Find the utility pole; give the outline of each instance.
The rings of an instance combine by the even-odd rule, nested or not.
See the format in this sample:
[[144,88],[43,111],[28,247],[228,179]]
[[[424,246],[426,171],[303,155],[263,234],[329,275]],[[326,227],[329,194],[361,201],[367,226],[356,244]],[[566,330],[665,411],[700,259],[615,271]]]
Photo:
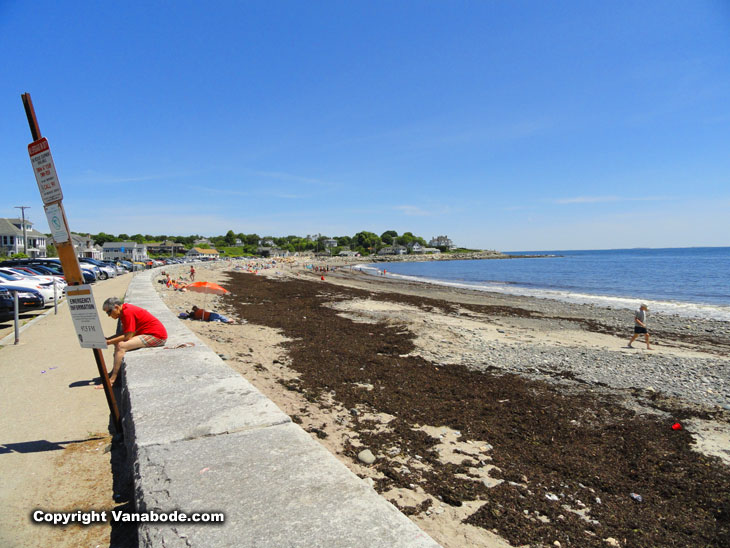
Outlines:
[[30,206],[15,206],[15,208],[21,209],[22,215],[22,226],[23,234],[24,250],[24,254],[27,255],[27,244],[26,229],[24,212],[25,210],[30,208]]

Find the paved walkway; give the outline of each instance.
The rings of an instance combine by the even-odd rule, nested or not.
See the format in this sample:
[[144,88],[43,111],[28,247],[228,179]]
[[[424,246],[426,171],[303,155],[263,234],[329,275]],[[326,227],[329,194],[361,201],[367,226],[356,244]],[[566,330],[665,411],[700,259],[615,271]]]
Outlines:
[[[89,383],[99,375],[91,349],[80,349],[65,301],[54,316],[53,311],[26,328],[21,334],[19,345],[10,344],[0,348],[0,479],[0,546],[57,546],[58,528],[34,525],[30,520],[31,511],[40,507],[49,511],[63,507],[83,488],[84,470],[82,465],[74,477],[61,477],[58,473],[58,458],[64,449],[108,431],[109,413],[103,390],[96,390]],[[100,307],[108,296],[124,296],[133,274],[127,274],[117,278],[100,282],[92,288],[105,333],[110,334],[115,331],[116,323],[102,313]],[[74,534],[83,534],[86,540],[89,532],[82,529],[70,529],[64,532],[64,545],[82,545],[72,540]],[[98,504],[109,504],[112,494],[112,474],[108,466],[108,500],[99,500]],[[104,351],[107,368],[111,369],[111,351]],[[91,527],[108,537],[109,531],[100,527]]]

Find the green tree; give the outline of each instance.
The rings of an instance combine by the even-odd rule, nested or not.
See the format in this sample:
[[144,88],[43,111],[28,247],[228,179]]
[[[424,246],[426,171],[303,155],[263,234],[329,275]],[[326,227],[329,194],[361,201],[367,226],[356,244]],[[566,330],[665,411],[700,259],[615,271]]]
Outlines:
[[254,233],[255,234],[250,234],[246,235],[243,239],[245,243],[246,244],[250,246],[258,246],[260,239],[261,239],[259,235]]
[[49,242],[46,247],[46,253],[47,257],[58,257],[57,250],[54,244]]
[[228,246],[234,246],[235,244],[236,237],[235,233],[231,230],[229,230],[224,237],[225,243]]
[[129,241],[129,235],[128,235],[124,233],[118,235],[118,241]]
[[137,242],[137,243],[141,244],[145,243],[145,238],[143,235],[139,234],[135,234],[131,236],[130,235],[130,240]]
[[396,239],[396,243],[400,245],[407,246],[414,241],[416,237],[411,233],[413,232],[406,232],[401,236],[397,238]]
[[92,236],[92,238],[97,245],[102,246],[107,242],[112,242],[119,241],[119,239],[113,235],[102,232]]
[[385,232],[380,236],[380,237],[383,243],[387,245],[392,245],[395,238],[399,237],[397,231],[393,230],[389,230]]
[[[363,231],[356,234],[353,238],[353,243],[359,251],[361,249],[368,250],[366,254],[375,252],[382,247],[382,242],[379,236],[371,232]],[[364,254],[361,250],[360,254]]]

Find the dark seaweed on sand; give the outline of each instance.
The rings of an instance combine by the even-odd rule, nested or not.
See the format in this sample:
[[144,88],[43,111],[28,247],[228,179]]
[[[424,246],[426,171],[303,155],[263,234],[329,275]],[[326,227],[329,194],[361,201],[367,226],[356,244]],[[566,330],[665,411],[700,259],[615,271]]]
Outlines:
[[[376,464],[386,477],[377,483],[378,490],[419,485],[437,501],[454,505],[479,498],[485,504],[465,521],[494,531],[514,544],[551,545],[557,540],[562,546],[605,547],[609,536],[624,546],[641,547],[678,546],[730,546],[730,470],[717,459],[690,451],[691,438],[687,430],[673,431],[669,422],[624,409],[605,395],[561,391],[557,386],[495,371],[479,372],[456,365],[441,367],[418,357],[402,357],[414,349],[411,335],[399,326],[357,323],[338,315],[326,302],[355,298],[376,298],[449,311],[448,303],[412,296],[373,293],[304,280],[279,281],[232,272],[228,286],[235,296],[226,301],[232,312],[251,323],[277,328],[293,341],[287,343],[292,368],[300,374],[297,389],[313,402],[325,393],[334,393],[334,400],[348,409],[364,407],[396,416],[385,433],[372,433],[367,422],[356,417],[352,426],[375,455],[396,446],[408,457],[418,456],[433,467],[433,472],[405,471],[381,458]],[[493,446],[490,463],[502,470],[491,475],[506,480],[491,490],[477,481],[455,478],[476,464],[466,456],[463,465],[440,465],[432,448],[437,441],[412,427],[416,424],[444,425],[462,432],[462,440],[484,440]],[[519,309],[491,307],[491,315],[530,315]],[[419,508],[405,508],[406,513],[422,512],[431,504],[427,502]],[[374,390],[364,391],[353,383],[370,383]],[[640,494],[641,503],[630,494]]]

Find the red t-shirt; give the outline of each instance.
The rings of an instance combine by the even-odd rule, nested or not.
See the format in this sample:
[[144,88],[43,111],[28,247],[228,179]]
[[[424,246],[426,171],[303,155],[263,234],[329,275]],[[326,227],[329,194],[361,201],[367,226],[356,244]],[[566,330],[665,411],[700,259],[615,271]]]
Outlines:
[[168,335],[166,330],[161,322],[146,310],[137,306],[126,303],[122,305],[121,317],[123,333],[133,332],[136,335],[148,334],[162,340],[166,340]]

